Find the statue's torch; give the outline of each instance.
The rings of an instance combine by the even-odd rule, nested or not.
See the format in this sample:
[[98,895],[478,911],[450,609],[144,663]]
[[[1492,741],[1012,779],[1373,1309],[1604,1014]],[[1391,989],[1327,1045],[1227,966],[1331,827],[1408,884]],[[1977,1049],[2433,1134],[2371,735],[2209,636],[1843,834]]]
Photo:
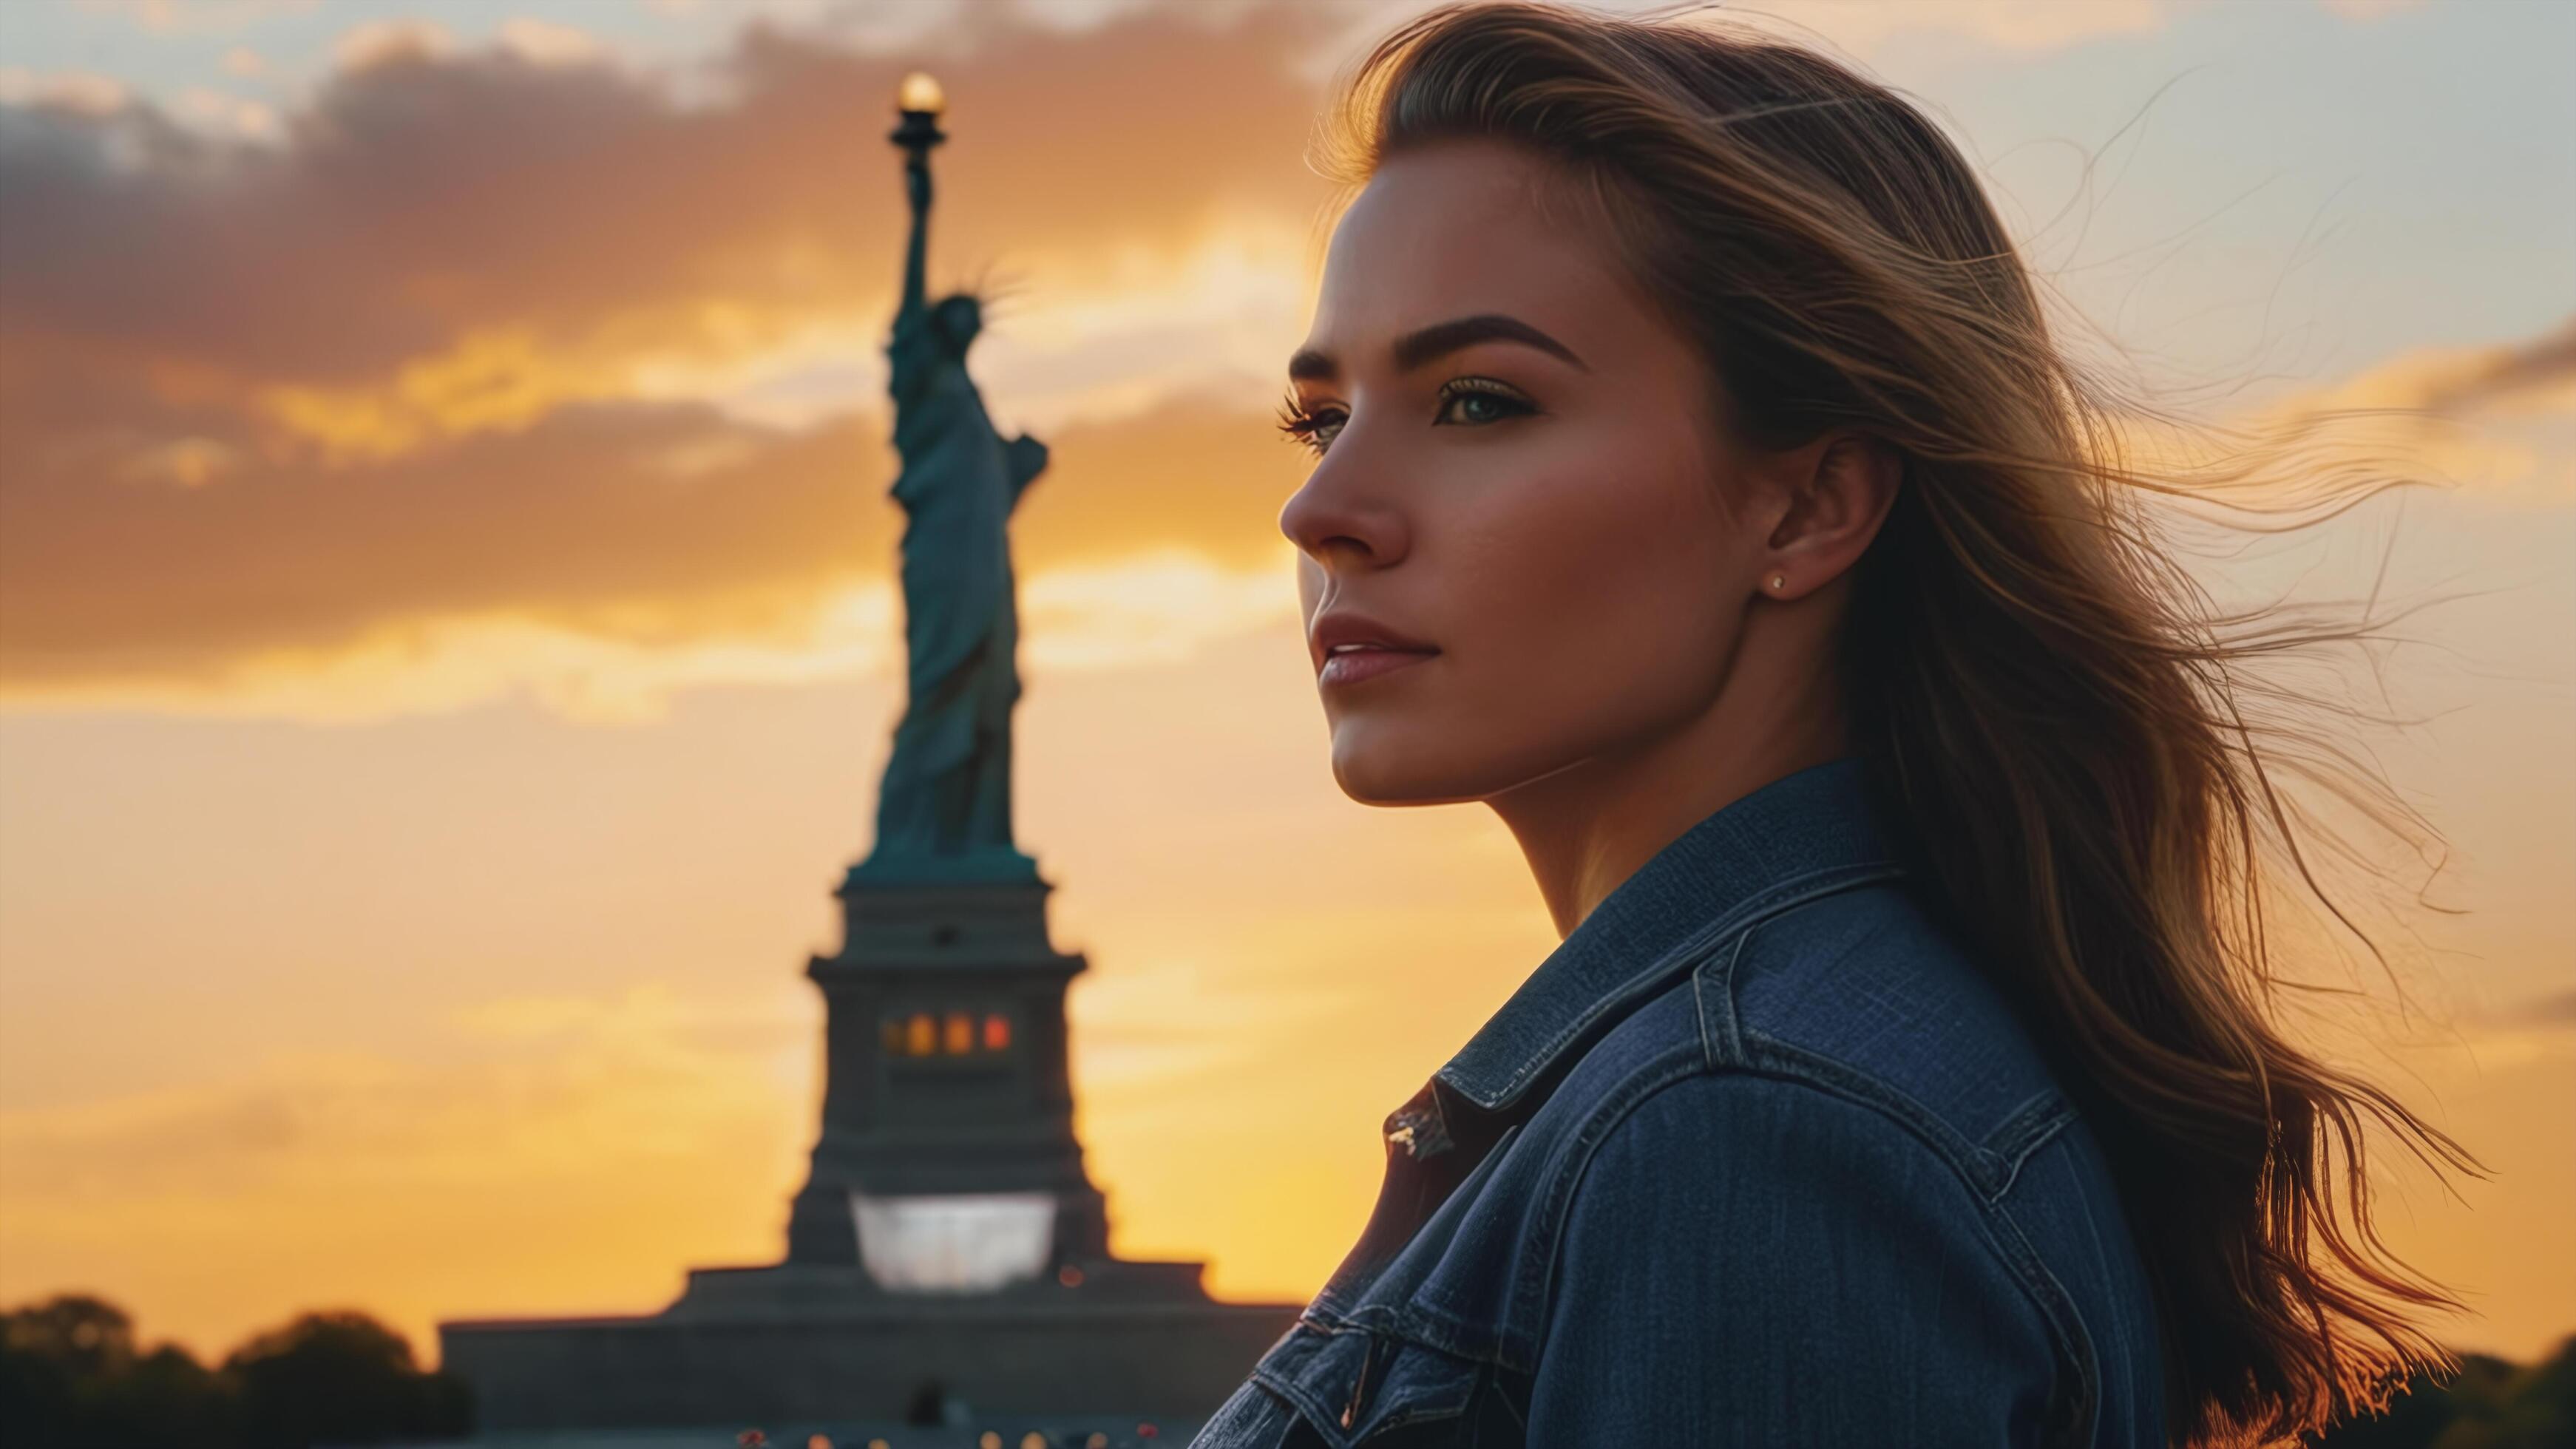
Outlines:
[[944,94],[935,79],[926,72],[914,71],[901,81],[897,102],[902,121],[889,136],[890,141],[905,150],[914,163],[926,163],[928,150],[948,138],[938,128],[938,118],[944,109]]

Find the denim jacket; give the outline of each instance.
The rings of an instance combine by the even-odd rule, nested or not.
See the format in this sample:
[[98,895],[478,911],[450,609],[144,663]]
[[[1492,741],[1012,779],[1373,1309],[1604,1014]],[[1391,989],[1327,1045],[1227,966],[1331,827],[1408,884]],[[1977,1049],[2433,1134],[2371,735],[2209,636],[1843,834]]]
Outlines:
[[1789,775],[1715,812],[1670,843],[1596,907],[1453,1058],[1385,1121],[1387,1172],[1372,1217],[1341,1266],[1193,1440],[1193,1449],[1425,1449],[1429,1446],[2162,1446],[2158,1337],[2149,1289],[2100,1148],[2003,998],[1923,909],[1870,801],[1859,759],[1847,757]]

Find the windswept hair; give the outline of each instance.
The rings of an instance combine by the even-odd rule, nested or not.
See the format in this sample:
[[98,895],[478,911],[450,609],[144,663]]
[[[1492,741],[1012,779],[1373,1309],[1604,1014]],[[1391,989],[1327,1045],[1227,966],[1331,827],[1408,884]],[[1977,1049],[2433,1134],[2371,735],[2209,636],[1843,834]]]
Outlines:
[[[2294,424],[2208,468],[2133,460],[2137,422],[2166,416],[2119,392],[2052,342],[2035,281],[1954,143],[1898,94],[1816,51],[1748,30],[1527,3],[1450,4],[1401,23],[1349,75],[1321,147],[1327,177],[1355,192],[1387,157],[1453,137],[1500,139],[1553,162],[1543,202],[1604,222],[1623,266],[1694,342],[1710,366],[1715,416],[1746,447],[1786,450],[1842,428],[1884,439],[1905,461],[1892,511],[1855,572],[1841,662],[1857,751],[1939,911],[2010,994],[2106,1148],[2154,1289],[2175,1443],[2275,1442],[2386,1399],[2409,1374],[2456,1364],[2411,1318],[2459,1303],[2394,1257],[2372,1229],[2362,1130],[2376,1121],[2437,1172],[2480,1169],[2465,1149],[2378,1088],[2301,1050],[2282,1031],[2278,992],[2295,988],[2262,905],[2267,889],[2301,891],[2368,943],[2312,872],[2300,838],[2323,827],[2277,788],[2297,776],[2412,841],[2432,832],[2375,772],[2308,722],[2310,701],[2247,666],[2377,635],[2309,607],[2222,611],[2161,544],[2150,504],[2171,499],[2318,522],[2393,483],[2321,461]],[[2268,472],[2294,495],[2282,508],[2239,502]]]

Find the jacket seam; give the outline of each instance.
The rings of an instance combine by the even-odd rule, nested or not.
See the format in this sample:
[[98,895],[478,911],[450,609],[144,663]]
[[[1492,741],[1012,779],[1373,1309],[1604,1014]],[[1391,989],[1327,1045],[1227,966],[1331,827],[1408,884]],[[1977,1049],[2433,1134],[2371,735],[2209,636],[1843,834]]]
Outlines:
[[1994,1156],[1918,1099],[1886,1079],[1834,1057],[1786,1042],[1756,1029],[1750,1033],[1745,1056],[1736,1066],[1800,1083],[1866,1105],[1920,1139],[1941,1156],[1948,1167],[1965,1180],[1972,1194],[1991,1205],[2000,1171]]
[[[1719,1041],[1721,1030],[1711,1021],[1710,993],[1694,988],[1694,1011],[1699,1024],[1704,1059],[1713,1064],[1741,1060],[1741,1040],[1731,992],[1718,993],[1718,1015],[1722,1022],[1723,1050]],[[1758,923],[1748,927],[1738,936],[1721,974],[1726,978],[1731,978],[1748,942],[1760,927]]]
[[[1532,1374],[1544,1352],[1545,1310],[1552,1292],[1558,1254],[1571,1197],[1603,1140],[1642,1102],[1664,1088],[1709,1071],[1693,1050],[1677,1047],[1659,1053],[1624,1077],[1574,1130],[1567,1162],[1547,1178],[1536,1219],[1537,1231],[1523,1261],[1517,1265],[1509,1312],[1510,1320],[1527,1325],[1523,1335],[1530,1349],[1527,1362],[1508,1365]],[[1500,1345],[1508,1350],[1514,1335],[1507,1330]]]
[[2077,1116],[2074,1106],[2056,1086],[2045,1087],[2007,1116],[2002,1124],[1989,1134],[1984,1149],[1998,1163],[2001,1174],[1991,1198],[1999,1203],[2016,1183],[2023,1164],[2042,1147],[2057,1137]]
[[1493,1100],[1487,1101],[1461,1086],[1462,1094],[1489,1112],[1509,1105],[1572,1042],[1579,1039],[1603,1017],[1624,1007],[1675,971],[1692,971],[1707,953],[1721,947],[1729,935],[1811,901],[1906,874],[1904,866],[1886,859],[1819,867],[1777,883],[1749,897],[1595,999],[1584,1010],[1535,1049],[1525,1054]]

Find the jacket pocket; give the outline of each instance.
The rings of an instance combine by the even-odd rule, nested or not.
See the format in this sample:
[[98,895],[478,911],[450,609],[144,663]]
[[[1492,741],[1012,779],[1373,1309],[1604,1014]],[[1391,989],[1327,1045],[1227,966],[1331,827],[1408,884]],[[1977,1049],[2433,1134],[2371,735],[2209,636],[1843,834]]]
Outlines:
[[1331,1329],[1304,1320],[1254,1369],[1252,1379],[1294,1409],[1305,1430],[1282,1441],[1288,1445],[1316,1443],[1335,1449],[1424,1449],[1461,1443],[1483,1376],[1479,1364],[1382,1331],[1349,1327]]
[[1240,1385],[1191,1439],[1188,1449],[1288,1449],[1310,1430],[1291,1405],[1273,1390],[1250,1378]]

